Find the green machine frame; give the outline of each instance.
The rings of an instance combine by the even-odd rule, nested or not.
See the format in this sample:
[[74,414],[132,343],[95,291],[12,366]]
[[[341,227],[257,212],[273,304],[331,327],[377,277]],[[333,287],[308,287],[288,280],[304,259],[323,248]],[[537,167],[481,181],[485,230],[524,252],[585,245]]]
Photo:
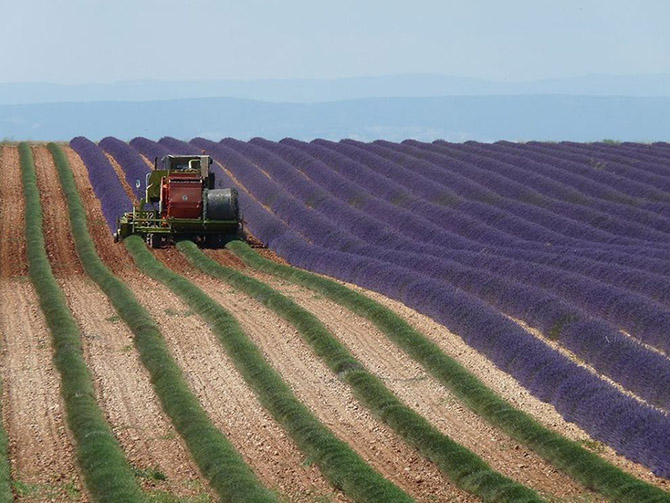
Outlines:
[[203,200],[207,200],[207,192],[214,188],[214,174],[209,172],[209,166],[212,162],[210,156],[180,156],[170,155],[162,157],[161,162],[163,169],[158,169],[158,159],[155,160],[155,169],[147,174],[145,196],[138,204],[133,206],[133,211],[124,213],[117,221],[117,230],[114,234],[114,241],[118,242],[131,235],[140,235],[152,245],[157,246],[178,236],[188,238],[220,240],[226,236],[237,235],[241,232],[241,220],[238,218],[226,220],[216,219],[207,219],[207,206],[203,203],[203,214],[201,218],[177,218],[171,217],[161,218],[161,209],[146,209],[147,203],[160,203],[161,193],[161,181],[173,171],[185,171],[190,172],[199,171],[204,184],[203,193]]

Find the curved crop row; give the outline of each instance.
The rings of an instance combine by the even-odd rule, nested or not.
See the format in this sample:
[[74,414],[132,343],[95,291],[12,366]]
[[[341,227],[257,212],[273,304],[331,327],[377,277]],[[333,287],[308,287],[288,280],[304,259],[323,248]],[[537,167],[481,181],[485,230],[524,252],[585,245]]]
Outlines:
[[[135,196],[139,199],[144,197],[143,185],[147,173],[149,173],[149,168],[146,163],[136,151],[124,142],[112,137],[107,137],[99,142],[99,146],[109,154],[120,164],[124,166],[124,172],[126,181],[133,190]],[[135,183],[140,180],[140,184]]]
[[594,489],[615,502],[640,503],[654,501],[670,501],[670,495],[619,470],[577,444],[544,427],[492,391],[459,364],[441,351],[439,347],[393,312],[375,301],[332,280],[312,274],[306,271],[275,263],[261,257],[243,242],[232,242],[226,246],[248,265],[262,271],[294,282],[313,290],[359,315],[368,319],[388,337],[422,365],[447,388],[479,415],[535,451],[548,461],[586,486]]
[[[0,421],[0,503],[9,503],[15,500],[12,493],[12,482],[9,452],[9,443],[6,431],[3,424],[3,421]],[[0,396],[2,396],[3,387],[0,381]],[[2,414],[2,407],[0,403],[0,418],[4,417]]]
[[[312,154],[338,172],[362,183],[368,178],[366,186],[375,181],[395,184],[399,188],[410,192],[432,206],[429,210],[421,213],[434,222],[450,227],[451,223],[447,218],[453,213],[466,215],[508,238],[516,237],[511,246],[517,249],[546,249],[549,242],[552,246],[577,245],[582,243],[583,233],[577,231],[573,233],[576,237],[550,229],[545,225],[526,219],[528,215],[524,208],[516,213],[499,207],[495,202],[496,197],[483,191],[477,199],[472,199],[455,191],[459,188],[438,184],[420,172],[408,170],[405,165],[380,156],[372,150],[372,146],[351,140],[345,140],[338,143],[322,140],[315,140],[309,144],[288,139],[284,139],[276,145],[290,145],[297,148],[309,145]],[[495,243],[497,247],[502,247],[502,242],[493,235],[486,237],[488,244]],[[323,149],[328,149],[340,155],[336,157]],[[471,238],[469,228],[465,237]],[[376,175],[373,179],[367,173]],[[272,142],[262,142],[266,145]],[[251,142],[259,142],[255,139]],[[416,211],[412,204],[411,208]]]
[[[607,177],[622,187],[627,189],[631,186],[640,191],[648,190],[656,192],[660,191],[667,192],[670,188],[670,181],[667,174],[657,169],[658,165],[658,157],[650,158],[640,153],[640,149],[643,145],[638,144],[635,150],[635,156],[632,160],[630,155],[623,155],[614,151],[606,145],[600,144],[594,144],[584,145],[572,142],[562,142],[558,144],[540,144],[532,142],[527,146],[540,152],[546,152],[550,155],[563,155],[572,162],[574,167],[581,165],[583,171],[592,177]],[[668,204],[667,197],[665,203],[659,204]],[[621,147],[627,150],[629,147]]]
[[89,176],[94,192],[100,201],[103,215],[110,229],[116,230],[116,222],[126,209],[131,207],[131,202],[124,190],[115,172],[108,159],[100,148],[94,143],[83,137],[76,137],[70,141],[70,145],[85,163],[89,171]]
[[[426,256],[443,257],[447,251],[438,244],[413,242],[403,231],[408,227],[401,209],[391,213],[388,206],[371,199],[361,208],[355,208],[338,199],[343,193],[343,182],[325,183],[323,187],[298,174],[295,168],[260,147],[231,140],[226,140],[217,147],[223,149],[228,148],[248,157],[268,172],[272,180],[263,180],[257,176],[251,179],[267,186],[266,191],[273,192],[279,190],[275,184],[279,184],[307,206],[317,210],[323,217],[317,219],[318,215],[300,216],[314,221],[305,228],[311,237],[330,228],[329,246],[340,222],[348,222],[349,235],[344,239],[341,235],[332,246],[342,249],[351,249],[364,243],[389,249],[386,254],[392,253],[391,248],[401,254],[405,249]],[[641,296],[596,280],[532,263],[499,257],[494,254],[483,254],[459,250],[448,250],[449,258],[468,266],[483,267],[490,271],[527,284],[549,290],[568,300],[579,304],[591,313],[624,327],[635,337],[646,343],[670,353],[670,341],[665,335],[670,329],[670,311],[663,306]],[[422,272],[424,268],[410,261],[407,266]],[[296,208],[301,205],[292,199],[286,199]],[[258,173],[257,169],[250,167],[251,171]]]
[[67,422],[75,440],[77,459],[82,470],[85,483],[93,501],[115,503],[121,501],[130,503],[143,501],[142,493],[134,478],[131,468],[96,402],[92,378],[84,362],[80,331],[67,305],[65,297],[53,275],[46,251],[42,225],[42,211],[31,150],[27,143],[20,143],[19,148],[25,203],[26,235],[29,273],[52,337],[55,354],[54,360],[61,377],[61,392],[64,399]]
[[[388,221],[400,220],[411,222],[410,231],[414,230],[420,241],[429,240],[429,244],[464,250],[479,251],[483,244],[454,239],[454,234],[445,233],[443,228],[434,229],[424,224],[426,216],[436,223],[444,222],[443,227],[451,227],[453,219],[450,215],[415,203],[405,205],[397,200],[412,201],[399,184],[389,180],[372,176],[366,177],[366,165],[348,163],[340,157],[330,158],[327,166],[322,149],[314,151],[311,145],[294,142],[277,144],[263,140],[251,140],[252,144],[258,145],[277,155],[336,196],[346,202],[354,196],[358,209],[365,210],[360,202],[373,194],[395,206],[400,206],[412,216],[416,216],[419,221],[409,219],[406,212],[396,219],[388,212],[383,209],[378,214],[392,217]],[[488,245],[495,243],[494,253],[516,260],[521,260],[557,267],[644,294],[654,300],[670,304],[670,278],[662,278],[650,273],[635,270],[630,267],[605,263],[587,258],[570,256],[544,251],[533,251],[524,248],[523,241],[515,248],[505,248],[493,232],[481,236],[480,240]],[[377,166],[383,165],[383,159],[378,159]],[[470,230],[473,226],[466,224],[464,228]],[[435,220],[429,216],[435,214]]]
[[[589,204],[605,210],[609,207],[612,212],[621,216],[626,214],[625,207],[629,206],[628,218],[637,218],[650,223],[655,218],[662,218],[661,208],[667,207],[670,202],[670,196],[658,187],[639,180],[630,180],[613,171],[604,169],[593,157],[583,155],[566,145],[559,146],[545,143],[541,144],[530,143],[521,149],[515,144],[505,141],[501,146],[501,152],[524,152],[530,161],[542,159],[558,170],[555,174],[562,183],[573,186],[578,190],[585,191],[589,197]],[[459,148],[438,140],[433,143],[434,147],[447,146],[458,149]],[[464,146],[464,150],[478,149],[477,143],[473,142]],[[594,197],[594,193],[607,194]]]
[[191,263],[206,273],[223,280],[252,297],[258,299],[265,305],[295,326],[303,338],[337,375],[352,387],[357,397],[377,416],[439,467],[457,486],[480,497],[485,501],[496,502],[520,502],[540,501],[539,496],[533,491],[493,470],[479,457],[440,432],[421,416],[405,405],[376,377],[365,368],[326,328],[314,315],[277,291],[257,280],[230,268],[225,267],[206,256],[193,243],[184,241],[177,246]]
[[[660,250],[598,244],[594,242],[583,242],[575,238],[575,242],[566,235],[549,235],[536,228],[547,229],[535,223],[533,228],[526,228],[529,239],[551,244],[541,253],[529,251],[523,243],[508,249],[502,247],[494,240],[488,243],[487,249],[493,249],[496,253],[513,258],[522,257],[526,260],[565,268],[570,263],[570,270],[581,272],[604,266],[620,266],[634,270],[633,279],[641,270],[656,275],[661,274],[666,275],[670,274],[670,252],[664,253]],[[352,140],[345,140],[337,144],[320,140],[314,142],[348,156],[335,159],[328,165],[333,169],[346,172],[349,176],[366,168],[382,175],[391,181],[401,184],[414,191],[428,201],[434,200],[433,194],[441,194],[446,187],[440,184],[440,177],[428,178],[418,172],[409,170],[404,166],[422,163],[425,169],[430,169],[430,165],[401,154],[393,156],[393,161],[376,153],[376,145],[361,144]],[[521,213],[517,215],[508,207],[504,210],[485,203],[456,197],[445,203],[475,216],[480,215],[483,219],[503,228],[507,228],[505,221],[511,218],[515,222],[530,213],[544,210],[528,205],[521,209]],[[562,231],[564,224],[553,214],[546,212],[545,226],[558,225],[557,231]],[[301,142],[283,140],[279,144],[301,145]],[[589,230],[582,228],[576,228],[575,233],[582,236]],[[577,262],[579,269],[572,265],[573,260]],[[575,221],[571,221],[570,225],[581,225]]]
[[[613,446],[628,457],[641,462],[660,474],[670,474],[667,443],[668,417],[640,406],[632,399],[623,395],[573,363],[549,349],[519,327],[486,305],[462,292],[413,271],[359,255],[330,251],[347,233],[334,233],[324,237],[319,244],[325,248],[318,251],[303,247],[294,234],[288,234],[279,221],[267,222],[272,216],[264,210],[250,211],[249,202],[244,199],[246,220],[251,224],[252,218],[262,221],[251,226],[255,233],[293,263],[368,287],[398,299],[443,323],[464,338],[468,343],[486,354],[502,368],[512,374],[538,397],[553,404],[569,420],[574,420],[594,436]],[[268,178],[260,174],[242,158],[220,145],[196,141],[213,155],[221,160],[253,194],[279,214],[295,231],[314,231],[322,222],[291,201],[281,190],[273,189]]]
[[[596,146],[588,146],[588,154],[582,160],[583,167],[581,171],[573,170],[579,175],[574,177],[575,186],[582,187],[583,183],[596,190],[613,187],[608,178],[604,178],[600,172],[605,172],[608,176],[617,175],[613,181],[617,187],[629,187],[630,181],[641,190],[647,185],[654,188],[654,194],[659,190],[670,191],[670,181],[665,177],[652,174],[636,167],[630,167],[619,163],[621,157],[604,152]],[[508,156],[516,162],[535,146],[531,144],[517,151],[512,144],[497,145],[493,148],[482,144],[475,144],[479,151],[486,151],[493,157],[499,159],[498,153]],[[538,145],[536,152],[550,155],[556,152],[560,157],[565,149],[563,145],[546,145]],[[548,163],[544,163],[542,172],[546,174],[565,178],[564,171]],[[582,151],[573,149],[570,151],[577,153]],[[634,202],[640,204],[640,200]],[[612,164],[608,162],[614,160]]]
[[[76,251],[88,275],[107,296],[117,312],[134,334],[134,341],[142,362],[151,376],[151,381],[164,410],[185,442],[200,469],[223,500],[233,502],[273,502],[277,499],[263,487],[231,443],[226,438],[213,424],[189,387],[180,369],[171,355],[156,323],[141,305],[131,290],[106,267],[98,255],[87,227],[86,214],[67,160],[60,148],[52,143],[49,147],[55,162],[63,192],[66,197]],[[94,167],[87,164],[89,171]],[[116,193],[110,190],[107,195]],[[120,498],[114,501],[126,501]]]
[[601,184],[601,187],[609,188],[619,193],[621,200],[625,204],[633,204],[649,211],[658,213],[658,209],[668,205],[668,195],[655,188],[636,182],[632,182],[615,174],[598,168],[602,167],[588,159],[581,157],[579,153],[570,152],[569,147],[564,146],[560,147],[560,154],[555,150],[555,146],[550,144],[535,144],[531,143],[521,148],[512,142],[505,142],[500,145],[503,152],[522,152],[527,155],[530,160],[546,162],[562,171],[560,179],[575,186],[579,187],[585,178]]
[[[526,236],[546,245],[544,250],[569,246],[589,246],[594,247],[619,243],[622,245],[634,243],[627,237],[623,238],[590,226],[563,213],[556,213],[545,207],[544,193],[512,186],[513,192],[498,193],[495,186],[485,186],[481,180],[471,179],[466,164],[455,159],[446,161],[457,169],[446,171],[436,157],[421,157],[415,154],[422,151],[414,144],[404,144],[398,145],[381,142],[367,144],[346,140],[338,144],[328,144],[320,140],[315,140],[310,144],[318,144],[343,153],[345,149],[353,147],[374,157],[367,156],[368,166],[373,167],[370,160],[374,163],[382,161],[393,163],[393,169],[389,175],[400,181],[396,166],[409,167],[423,179],[423,183],[437,182],[440,187],[466,186],[489,199],[491,205],[501,214],[513,215],[516,221],[533,223],[536,227]],[[579,199],[579,194],[573,191],[570,195],[572,199]],[[552,243],[552,248],[547,248],[546,243]]]
[[[543,192],[555,194],[557,198],[566,199],[559,192],[563,191],[576,190],[597,201],[602,200],[601,204],[621,204],[639,207],[651,201],[668,200],[668,196],[657,187],[652,187],[638,181],[631,182],[617,174],[602,169],[595,162],[583,164],[578,168],[569,152],[565,152],[569,155],[557,157],[553,163],[544,163],[540,172],[535,171],[535,178],[544,180]],[[554,146],[548,145],[518,149],[512,144],[507,143],[500,146],[500,154],[523,153],[527,162],[521,162],[521,166],[517,166],[517,162],[502,162],[500,169],[508,177],[524,183],[524,175],[532,170],[527,168],[535,162],[536,154],[552,154]],[[475,142],[460,146],[437,140],[426,147],[438,152],[459,153],[477,158],[481,155],[500,161],[500,156],[496,151]],[[532,178],[528,183],[533,186],[534,182]],[[564,146],[561,150],[567,150]]]
[[261,352],[242,330],[233,316],[190,281],[167,268],[152,255],[138,236],[132,236],[123,240],[138,267],[152,278],[164,284],[178,296],[207,322],[246,381],[256,393],[260,401],[295,440],[300,447],[315,461],[333,485],[360,502],[411,502],[411,498],[390,482],[382,477],[367,464],[346,444],[333,435],[296,397],[281,377],[266,361]]
[[519,199],[544,208],[629,240],[634,240],[631,244],[642,244],[647,241],[656,242],[661,246],[667,238],[666,232],[670,231],[670,222],[651,212],[639,209],[628,204],[609,202],[583,196],[575,201],[552,198],[523,184],[497,174],[498,162],[463,152],[458,158],[435,150],[433,144],[421,144],[411,142],[400,144],[394,144],[387,142],[379,142],[392,149],[432,162],[446,171],[458,170],[469,178],[508,198]]
[[[262,402],[296,439],[299,445],[315,459],[334,485],[362,501],[378,501],[378,497],[390,501],[410,501],[406,495],[375,472],[344,444],[331,435],[293,396],[281,379],[262,359],[259,352],[241,331],[232,317],[186,280],[171,272],[155,260],[147,251],[139,238],[131,237],[124,241],[139,267],[156,279],[166,281],[166,286],[175,288],[174,292],[181,296],[189,295],[183,299],[213,324],[213,329],[235,361],[243,368],[242,373],[260,397]],[[99,198],[122,198],[120,192],[115,190],[100,191]],[[119,180],[105,179],[105,186],[119,184]],[[260,368],[265,368],[263,376],[255,371]],[[241,489],[236,496],[244,497],[245,492]],[[159,150],[146,143],[145,148]],[[235,334],[237,339],[231,339],[231,334]],[[183,147],[179,153],[185,153]]]
[[145,156],[152,164],[156,158],[159,158],[170,153],[170,151],[161,145],[146,138],[142,137],[136,137],[129,142],[129,146],[136,150],[139,153]]
[[[670,360],[633,342],[613,327],[589,317],[574,305],[570,305],[543,289],[526,286],[474,267],[468,267],[452,260],[408,252],[396,253],[378,250],[376,257],[403,266],[409,265],[418,272],[430,270],[433,277],[442,279],[459,288],[473,293],[509,314],[520,318],[547,333],[593,365],[596,369],[655,404],[670,409],[670,389],[664,384],[670,380]],[[278,182],[285,180],[284,187],[295,186],[294,193],[300,194],[299,177],[293,176],[292,169],[287,167],[288,173],[277,172],[281,164],[275,159],[251,154],[260,166],[269,168],[272,179]],[[285,158],[312,180],[323,168],[314,162],[310,163],[295,162],[306,159],[285,154]],[[331,178],[323,184],[334,195],[342,194],[344,182]],[[525,271],[527,265],[520,262],[519,269]],[[323,223],[319,228],[324,232],[328,227]],[[475,255],[477,261],[485,260]],[[277,150],[268,148],[272,153]]]
[[[613,145],[602,143],[593,143],[588,145],[599,154],[611,156],[616,160],[618,164],[615,171],[623,176],[630,177],[635,175],[646,174],[653,175],[656,181],[670,182],[670,175],[664,165],[669,159],[668,153],[663,148],[658,145],[634,144],[623,143],[618,145]],[[635,168],[635,173],[629,172],[628,167]],[[610,169],[606,164],[604,169]]]
[[[381,145],[376,142],[371,144],[364,144],[343,139],[342,144],[363,146],[365,150],[376,154],[379,159],[384,159],[393,163],[393,169],[401,171],[407,180],[422,179],[440,187],[453,188],[470,200],[487,202],[522,219],[529,219],[543,226],[578,239],[586,240],[579,248],[579,253],[590,254],[595,249],[598,257],[604,249],[608,252],[634,253],[637,257],[643,252],[645,257],[654,257],[665,260],[670,259],[670,251],[626,240],[590,226],[577,220],[553,212],[527,202],[505,198],[491,190],[465,177],[464,173],[445,171],[433,163]],[[564,248],[558,247],[556,251],[565,252]],[[373,164],[381,161],[376,159]],[[374,169],[374,165],[367,164]],[[468,167],[463,165],[464,171]]]

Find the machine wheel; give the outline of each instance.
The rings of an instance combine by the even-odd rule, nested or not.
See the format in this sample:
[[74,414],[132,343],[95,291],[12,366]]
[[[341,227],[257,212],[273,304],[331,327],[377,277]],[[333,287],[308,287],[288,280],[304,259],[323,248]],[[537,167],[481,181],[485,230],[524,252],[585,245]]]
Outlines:
[[221,248],[225,245],[226,241],[226,236],[221,234],[209,234],[204,236],[203,237],[203,243],[205,248],[212,248],[216,249]]
[[162,240],[161,240],[160,236],[158,236],[154,234],[147,234],[146,239],[147,245],[151,248],[160,248]]

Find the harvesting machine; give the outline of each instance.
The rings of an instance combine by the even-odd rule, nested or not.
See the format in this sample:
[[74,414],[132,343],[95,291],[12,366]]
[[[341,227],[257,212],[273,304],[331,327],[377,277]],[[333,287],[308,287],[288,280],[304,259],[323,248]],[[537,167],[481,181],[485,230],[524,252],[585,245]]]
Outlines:
[[180,238],[187,238],[207,246],[218,246],[241,231],[237,192],[235,188],[214,189],[214,173],[210,172],[211,158],[206,155],[165,155],[159,160],[155,158],[154,169],[147,174],[145,196],[130,212],[126,212],[117,222],[117,230],[114,234],[114,241],[118,242],[131,235],[141,235],[151,247],[157,248],[171,243]]

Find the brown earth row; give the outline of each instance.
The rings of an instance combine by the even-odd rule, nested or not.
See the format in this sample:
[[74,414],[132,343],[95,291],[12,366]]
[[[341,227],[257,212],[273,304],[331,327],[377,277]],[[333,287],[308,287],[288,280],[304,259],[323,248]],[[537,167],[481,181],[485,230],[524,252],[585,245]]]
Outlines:
[[[190,387],[216,426],[222,430],[265,484],[295,502],[307,502],[321,498],[330,501],[348,501],[341,493],[333,489],[314,466],[309,466],[304,456],[277,423],[267,414],[226,355],[208,326],[196,316],[167,288],[141,274],[134,266],[123,245],[113,243],[109,229],[105,226],[93,226],[91,230],[98,250],[104,261],[119,274],[158,324],[175,359],[182,369]],[[91,190],[86,168],[74,151],[66,149],[80,194],[84,200],[86,211],[94,221],[101,218],[100,204]]]
[[[371,417],[367,411],[359,407],[349,390],[305,347],[295,330],[254,300],[228,287],[222,297],[220,282],[197,273],[190,266],[175,250],[162,250],[156,254],[180,274],[188,273],[188,277],[220,303],[236,317],[244,329],[261,348],[291,386],[301,400],[313,409],[322,421],[353,447],[378,470],[421,501],[433,499],[455,501],[477,501],[472,497],[455,488],[433,465],[422,458],[384,425]],[[228,265],[244,267],[241,261],[231,254],[226,254]],[[287,344],[278,344],[287,331],[293,333]],[[226,357],[222,352],[216,359]]]
[[386,297],[378,293],[347,283],[339,282],[375,300],[403,317],[408,323],[428,337],[446,354],[453,358],[475,375],[491,389],[505,398],[516,407],[530,415],[544,426],[593,450],[604,459],[634,476],[666,490],[670,490],[670,481],[653,475],[649,469],[622,456],[606,445],[593,439],[582,429],[575,424],[567,421],[549,404],[537,399],[511,376],[498,368],[482,354],[470,347],[456,334],[448,330],[445,326],[397,301]]
[[329,428],[341,439],[350,445],[367,462],[386,477],[420,501],[478,501],[473,497],[458,489],[437,468],[434,464],[428,461],[358,402],[348,387],[315,355],[293,327],[257,301],[218,280],[196,272],[176,250],[160,250],[157,254],[169,266],[187,277],[235,316],[245,332],[262,351],[266,359],[289,385],[298,398],[303,403]]
[[66,426],[64,408],[60,393],[60,377],[52,362],[53,354],[51,339],[34,290],[28,278],[24,218],[24,202],[18,151],[15,146],[3,146],[0,183],[0,334],[2,342],[1,369],[3,384],[3,422],[9,438],[9,455],[16,502],[49,501],[88,502],[75,461],[73,444]]
[[86,275],[73,245],[67,207],[51,154],[44,146],[34,146],[33,151],[42,207],[47,251],[53,269],[83,336],[84,357],[93,378],[98,402],[128,459],[139,475],[138,480],[146,490],[159,489],[180,497],[195,496],[203,492],[210,493],[201,480],[194,465],[171,424],[162,411],[158,400],[151,386],[150,377],[142,365],[133,345],[133,335],[125,324],[121,322],[106,296]]
[[[275,277],[247,269],[244,272],[281,292],[318,317],[333,334],[374,374],[402,401],[421,415],[442,432],[480,456],[495,469],[503,474],[544,494],[573,499],[578,496],[587,495],[594,501],[599,501],[597,496],[558,471],[534,453],[495,428],[461,404],[458,399],[450,393],[416,363],[393,344],[367,320],[305,288]],[[210,254],[221,259],[229,252],[217,251]]]

